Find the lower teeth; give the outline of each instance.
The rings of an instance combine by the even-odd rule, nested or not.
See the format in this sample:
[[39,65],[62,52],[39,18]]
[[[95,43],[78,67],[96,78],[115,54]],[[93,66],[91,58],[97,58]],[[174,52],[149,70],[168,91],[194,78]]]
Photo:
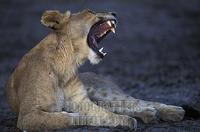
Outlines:
[[108,54],[103,52],[103,46],[100,50],[99,48],[99,52],[103,54],[105,57],[106,54]]

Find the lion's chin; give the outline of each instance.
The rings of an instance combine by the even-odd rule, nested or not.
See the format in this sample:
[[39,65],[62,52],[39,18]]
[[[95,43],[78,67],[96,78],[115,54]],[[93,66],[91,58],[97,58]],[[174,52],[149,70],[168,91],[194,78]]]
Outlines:
[[97,64],[103,59],[101,58],[100,58],[91,48],[89,51],[88,58],[91,64]]

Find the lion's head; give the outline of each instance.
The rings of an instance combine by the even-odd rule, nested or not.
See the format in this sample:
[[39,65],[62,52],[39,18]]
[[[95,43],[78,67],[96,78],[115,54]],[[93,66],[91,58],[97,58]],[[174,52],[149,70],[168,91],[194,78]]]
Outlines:
[[103,47],[100,46],[100,42],[107,34],[111,32],[111,31],[115,33],[116,23],[116,14],[111,12],[106,12],[96,13],[90,10],[84,10],[80,12],[72,14],[68,10],[67,12],[63,14],[56,10],[49,10],[51,11],[46,11],[43,15],[41,20],[44,25],[53,29],[58,33],[61,34],[70,34],[70,38],[73,44],[76,51],[80,53],[81,58],[88,58],[92,64],[96,64],[103,59],[103,58],[106,54],[107,53],[103,52]]

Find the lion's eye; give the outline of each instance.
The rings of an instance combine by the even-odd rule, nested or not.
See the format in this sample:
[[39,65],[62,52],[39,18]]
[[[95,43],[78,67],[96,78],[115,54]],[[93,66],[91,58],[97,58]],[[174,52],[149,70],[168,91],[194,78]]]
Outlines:
[[89,13],[95,14],[97,13],[91,10],[88,10]]

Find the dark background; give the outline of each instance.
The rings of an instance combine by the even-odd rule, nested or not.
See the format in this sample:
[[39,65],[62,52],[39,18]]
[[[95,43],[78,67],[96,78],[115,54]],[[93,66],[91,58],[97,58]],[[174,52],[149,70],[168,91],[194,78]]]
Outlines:
[[[70,9],[73,12],[77,12],[87,8],[97,11],[113,11],[117,12],[119,21],[116,35],[109,35],[103,42],[108,53],[104,60],[98,65],[93,66],[88,63],[81,67],[80,71],[92,71],[112,79],[126,92],[137,98],[154,101],[158,101],[168,104],[183,106],[186,111],[186,116],[183,121],[177,123],[161,122],[158,124],[151,124],[145,125],[140,122],[138,131],[169,132],[174,131],[195,132],[200,131],[200,0],[92,0],[88,1],[80,0],[57,0],[53,1],[47,0],[1,0],[0,3],[0,131],[19,131],[16,127],[17,117],[10,110],[5,100],[4,91],[4,86],[5,82],[22,56],[38,43],[42,39],[45,37],[50,30],[41,25],[40,20],[41,14],[48,9],[57,9],[63,12]],[[90,131],[121,131],[116,129],[98,128],[89,128]],[[61,131],[87,131],[87,128],[79,128],[77,129],[69,129]]]

